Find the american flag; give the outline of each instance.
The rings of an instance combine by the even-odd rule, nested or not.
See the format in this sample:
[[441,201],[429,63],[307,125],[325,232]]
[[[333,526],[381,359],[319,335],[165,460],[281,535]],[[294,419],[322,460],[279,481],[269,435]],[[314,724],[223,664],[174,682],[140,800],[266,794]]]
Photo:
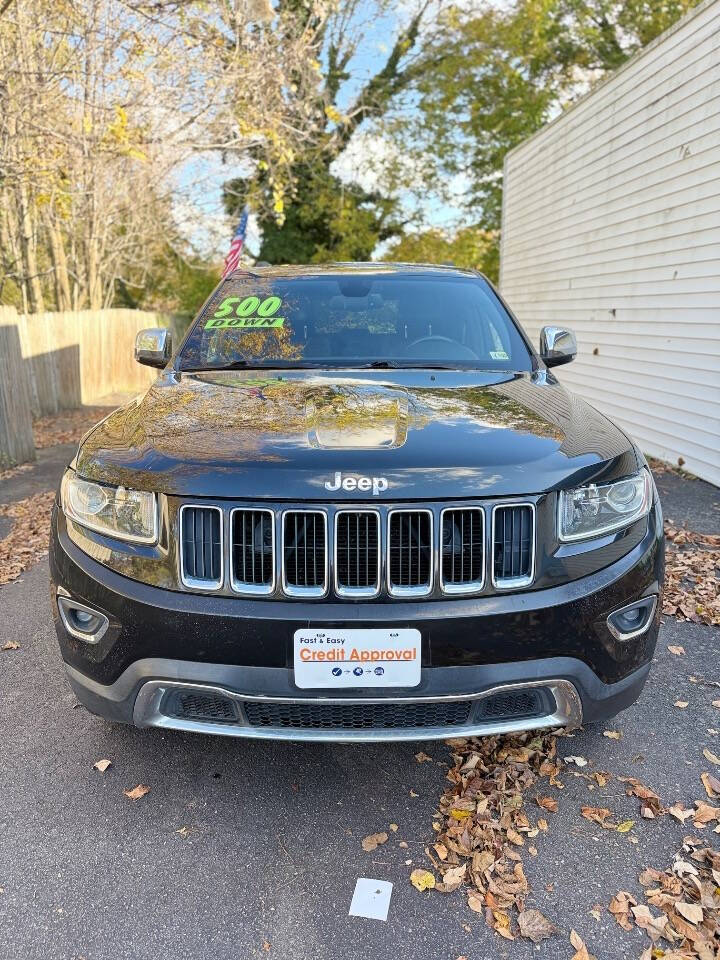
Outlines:
[[223,274],[222,275],[223,279],[233,272],[238,267],[247,231],[249,212],[248,207],[245,206],[232,240],[228,253],[224,262]]

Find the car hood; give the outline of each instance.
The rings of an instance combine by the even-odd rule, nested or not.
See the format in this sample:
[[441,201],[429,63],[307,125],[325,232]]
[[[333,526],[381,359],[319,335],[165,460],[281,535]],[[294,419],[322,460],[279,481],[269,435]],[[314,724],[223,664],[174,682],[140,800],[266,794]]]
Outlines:
[[143,396],[111,414],[86,436],[74,462],[79,474],[89,479],[177,495],[241,499],[322,500],[373,499],[373,487],[359,478],[385,478],[374,488],[384,500],[439,499],[540,493],[559,487],[626,474],[638,468],[633,446],[622,432],[585,402],[571,394],[547,371],[514,374],[473,371],[304,371],[263,374],[258,371],[184,373],[164,372]]

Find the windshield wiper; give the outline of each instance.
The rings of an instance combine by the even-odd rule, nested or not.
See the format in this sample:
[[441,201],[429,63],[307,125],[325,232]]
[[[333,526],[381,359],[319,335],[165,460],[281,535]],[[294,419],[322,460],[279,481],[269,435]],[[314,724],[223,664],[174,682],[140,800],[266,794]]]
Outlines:
[[[392,360],[377,360],[360,364],[357,367],[361,369],[384,368],[399,368],[400,364],[396,361]],[[349,366],[354,366],[353,364],[349,364]]]
[[208,372],[218,372],[245,369],[252,370],[291,369],[314,369],[325,366],[324,364],[312,363],[303,363],[299,364],[278,362],[260,363],[239,359],[226,364],[218,365],[207,365],[196,367],[181,367],[179,372],[183,373]]

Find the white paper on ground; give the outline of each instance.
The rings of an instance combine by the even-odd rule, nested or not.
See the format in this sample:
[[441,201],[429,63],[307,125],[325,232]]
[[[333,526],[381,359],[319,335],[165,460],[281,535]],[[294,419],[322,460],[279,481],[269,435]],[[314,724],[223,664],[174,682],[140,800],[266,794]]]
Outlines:
[[388,913],[393,884],[391,882],[361,877],[357,880],[349,911],[349,915],[386,921]]

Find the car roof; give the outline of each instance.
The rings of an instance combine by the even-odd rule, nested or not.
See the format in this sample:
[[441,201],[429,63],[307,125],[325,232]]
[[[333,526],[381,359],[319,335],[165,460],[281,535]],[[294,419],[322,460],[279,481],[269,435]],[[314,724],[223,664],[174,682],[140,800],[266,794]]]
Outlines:
[[280,277],[285,278],[292,277],[329,276],[348,273],[433,276],[445,276],[452,275],[476,278],[484,276],[479,271],[457,267],[451,264],[434,264],[395,262],[333,262],[321,264],[293,265],[257,265],[237,269],[229,276],[239,278],[245,276]]

